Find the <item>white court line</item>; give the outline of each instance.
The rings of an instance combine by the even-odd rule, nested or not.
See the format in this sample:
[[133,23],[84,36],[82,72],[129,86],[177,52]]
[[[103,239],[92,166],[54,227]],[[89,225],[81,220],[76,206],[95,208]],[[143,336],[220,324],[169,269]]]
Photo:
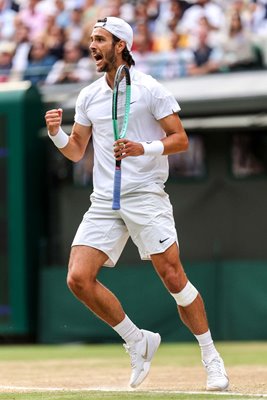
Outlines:
[[125,388],[109,387],[105,388],[105,387],[76,388],[56,387],[40,387],[18,386],[10,386],[0,385],[0,390],[4,390],[20,392],[57,392],[61,391],[64,392],[88,392],[92,391],[109,392],[136,392],[140,393],[145,392],[149,393],[183,394],[203,394],[208,396],[212,395],[225,396],[245,396],[253,398],[257,397],[262,398],[267,398],[267,394],[257,394],[233,392],[227,391],[223,392],[219,392],[197,391],[190,391],[152,390],[142,390]]

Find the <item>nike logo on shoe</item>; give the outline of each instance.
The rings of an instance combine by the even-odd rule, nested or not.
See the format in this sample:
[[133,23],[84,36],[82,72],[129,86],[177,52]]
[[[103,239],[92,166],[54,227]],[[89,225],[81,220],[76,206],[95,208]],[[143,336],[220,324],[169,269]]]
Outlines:
[[145,351],[143,355],[142,356],[143,359],[146,360],[147,360],[148,354],[148,342],[146,337]]
[[159,240],[159,243],[162,243],[168,240],[169,238],[170,237],[163,239],[164,240]]

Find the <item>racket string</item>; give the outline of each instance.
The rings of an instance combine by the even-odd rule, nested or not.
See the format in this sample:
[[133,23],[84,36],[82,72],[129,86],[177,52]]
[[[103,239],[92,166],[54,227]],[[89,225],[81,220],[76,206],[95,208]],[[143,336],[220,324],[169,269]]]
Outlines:
[[117,120],[119,135],[121,134],[124,122],[125,115],[126,97],[127,90],[126,89],[126,80],[125,76],[123,76],[119,83],[118,90],[117,109]]

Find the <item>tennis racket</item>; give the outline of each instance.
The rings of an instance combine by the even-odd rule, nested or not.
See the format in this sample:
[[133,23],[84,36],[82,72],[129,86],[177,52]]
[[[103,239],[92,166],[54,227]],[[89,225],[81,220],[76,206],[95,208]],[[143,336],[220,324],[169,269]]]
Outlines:
[[[114,84],[112,103],[112,116],[114,139],[115,141],[125,137],[128,125],[129,115],[130,109],[131,87],[131,83],[129,70],[126,65],[121,65],[117,70],[115,77]],[[116,160],[115,167],[114,181],[113,194],[113,199],[112,210],[120,210],[121,179],[121,160]]]

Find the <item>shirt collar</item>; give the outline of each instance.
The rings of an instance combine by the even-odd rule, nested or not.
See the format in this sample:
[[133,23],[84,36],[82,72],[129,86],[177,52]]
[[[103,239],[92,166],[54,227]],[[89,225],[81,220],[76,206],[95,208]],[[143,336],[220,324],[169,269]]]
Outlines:
[[[104,93],[108,93],[108,92],[112,91],[112,90],[108,84],[107,85],[106,76],[106,72],[103,77],[101,78],[103,78],[102,82],[102,86],[101,88]],[[134,75],[135,71],[135,70],[134,66],[131,66],[130,68],[130,72],[131,80]]]
[[102,78],[102,88],[101,86],[102,92],[107,93],[111,91],[112,91],[112,90],[108,84],[106,80],[106,72]]

